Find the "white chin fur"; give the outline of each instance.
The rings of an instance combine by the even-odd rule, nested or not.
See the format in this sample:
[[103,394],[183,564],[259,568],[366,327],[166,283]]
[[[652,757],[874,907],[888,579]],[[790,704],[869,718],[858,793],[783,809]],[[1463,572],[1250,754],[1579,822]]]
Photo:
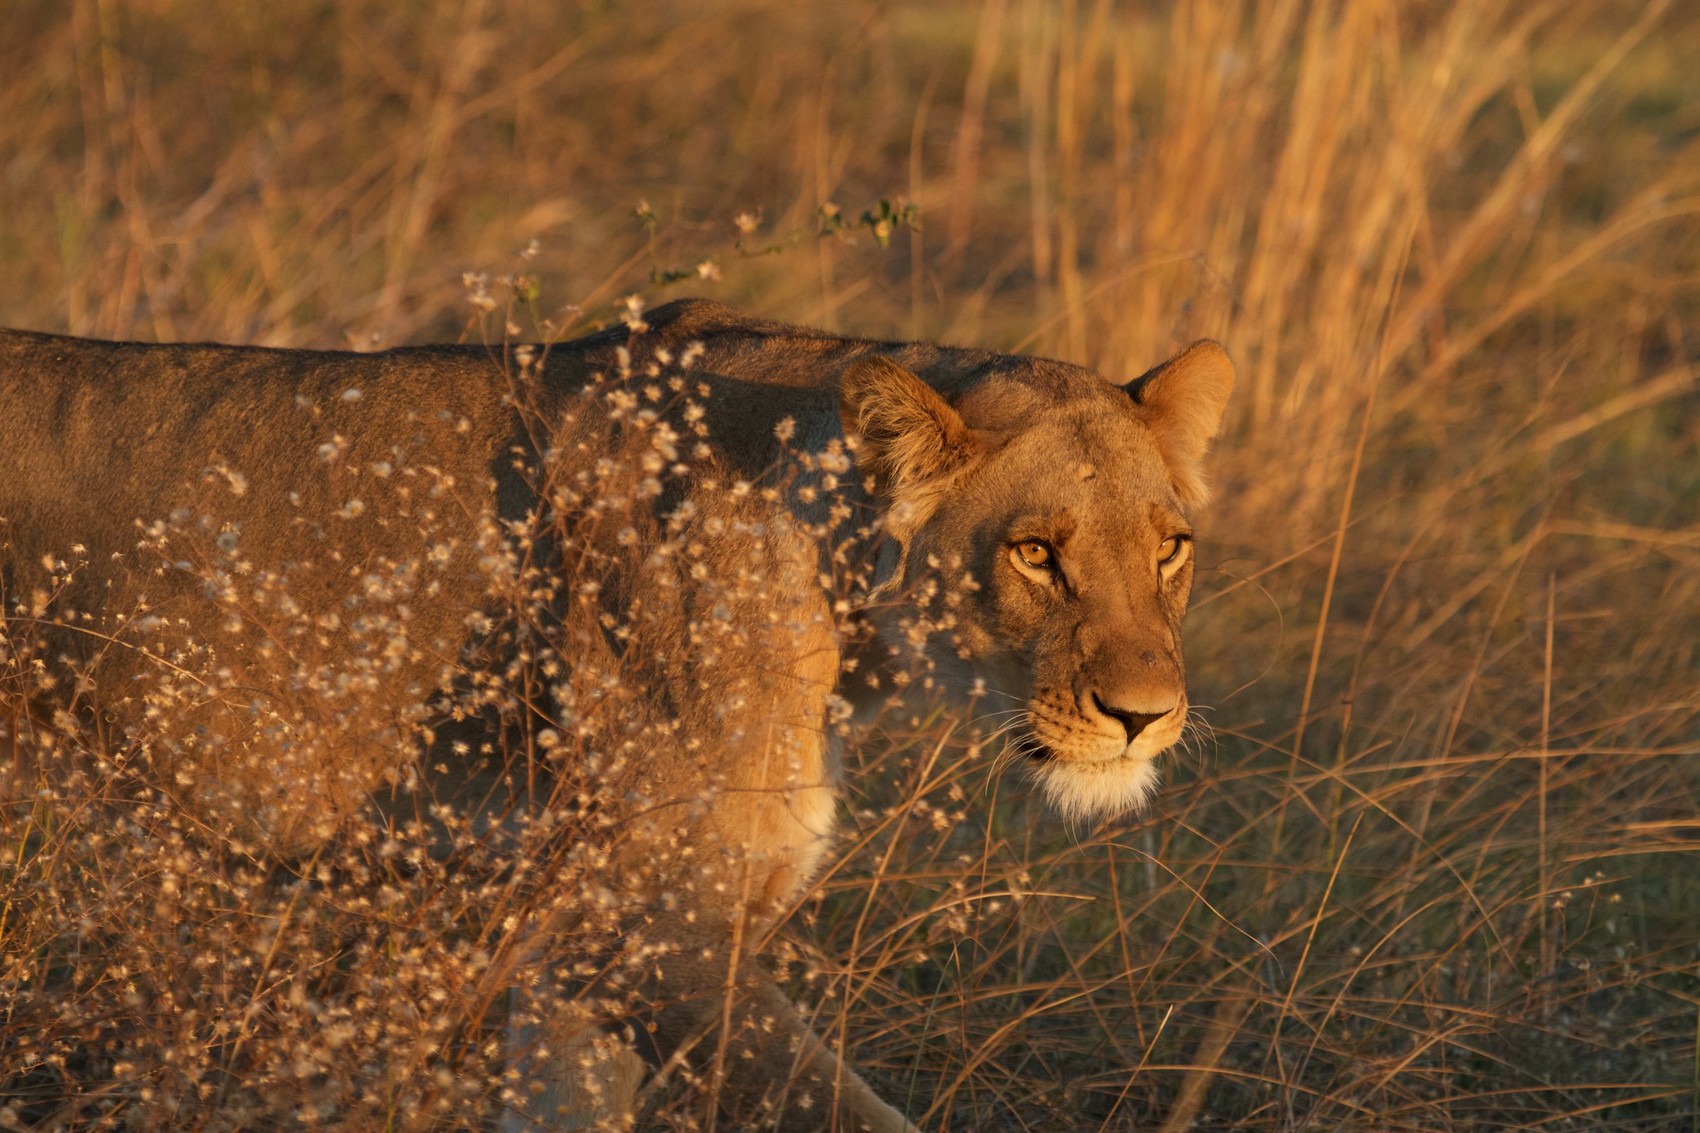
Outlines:
[[1034,769],[1038,784],[1049,802],[1067,821],[1083,821],[1116,816],[1143,806],[1155,788],[1159,777],[1155,761],[1147,757],[1130,756],[1096,761],[1063,760],[1054,756]]

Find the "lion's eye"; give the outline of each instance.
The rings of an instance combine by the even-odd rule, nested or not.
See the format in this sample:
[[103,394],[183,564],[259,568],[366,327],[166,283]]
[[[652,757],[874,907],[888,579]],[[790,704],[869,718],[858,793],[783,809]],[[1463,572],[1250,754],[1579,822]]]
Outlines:
[[1164,540],[1159,546],[1157,554],[1157,560],[1160,565],[1167,565],[1177,562],[1182,556],[1188,537],[1183,535],[1175,535]]
[[1040,540],[1023,540],[1015,545],[1014,549],[1022,564],[1033,570],[1051,570],[1054,566],[1054,553],[1049,545]]

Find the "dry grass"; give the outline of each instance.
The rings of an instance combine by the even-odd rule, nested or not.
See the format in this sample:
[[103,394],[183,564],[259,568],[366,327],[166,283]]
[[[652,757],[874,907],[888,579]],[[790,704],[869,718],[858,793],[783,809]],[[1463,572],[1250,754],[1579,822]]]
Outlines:
[[[1700,301],[1700,14],[1681,2],[1180,3],[1170,16],[1075,0],[929,4],[282,3],[232,6],[216,20],[184,0],[20,0],[0,37],[0,312],[8,324],[104,336],[329,345],[455,337],[469,326],[462,271],[509,272],[534,237],[542,317],[559,330],[605,315],[621,294],[689,291],[804,323],[1053,354],[1130,375],[1198,334],[1222,338],[1241,367],[1189,632],[1194,695],[1216,737],[1182,757],[1149,815],[1069,831],[923,722],[865,747],[843,857],[795,922],[796,989],[926,1129],[1692,1129],[1700,1115],[1700,402],[1694,373]],[[485,1031],[487,947],[501,947],[502,893],[438,881],[429,857],[350,848],[288,885],[197,844],[146,787],[120,776],[0,819],[0,1121],[212,1128],[288,1126],[312,1116],[351,1128],[431,1124],[485,1099],[502,1066]],[[923,224],[880,245],[853,220],[883,197],[918,204]],[[832,200],[857,239],[816,235]],[[20,710],[15,668],[0,713]]]

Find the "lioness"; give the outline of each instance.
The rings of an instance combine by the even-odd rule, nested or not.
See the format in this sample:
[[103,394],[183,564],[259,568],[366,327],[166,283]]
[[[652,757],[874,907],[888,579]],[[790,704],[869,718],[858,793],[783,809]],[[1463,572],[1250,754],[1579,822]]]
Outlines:
[[[1233,371],[1220,347],[1203,341],[1123,386],[1071,364],[973,350],[855,340],[744,317],[713,303],[681,300],[627,325],[547,348],[414,347],[367,355],[196,345],[135,345],[0,331],[0,591],[10,634],[53,660],[60,727],[77,718],[139,748],[153,775],[212,833],[283,854],[319,845],[377,797],[404,795],[420,770],[488,801],[491,782],[616,829],[604,873],[638,898],[621,923],[647,926],[652,1057],[684,1055],[734,1122],[792,1129],[911,1129],[812,1033],[748,950],[814,876],[833,830],[838,771],[827,724],[927,685],[1010,722],[1007,742],[1061,813],[1084,819],[1138,805],[1188,717],[1179,634],[1194,571],[1189,514],[1206,500],[1201,462],[1221,423]],[[565,1121],[555,1091],[575,1069],[532,1067],[548,1089],[512,1102],[518,1127]],[[439,728],[446,714],[525,737],[516,744],[469,743]]]

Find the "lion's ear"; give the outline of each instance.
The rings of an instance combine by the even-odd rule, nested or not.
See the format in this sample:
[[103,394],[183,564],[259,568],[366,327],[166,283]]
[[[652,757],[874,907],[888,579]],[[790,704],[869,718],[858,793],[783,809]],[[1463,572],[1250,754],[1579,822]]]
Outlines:
[[863,471],[874,476],[881,492],[890,494],[951,472],[967,461],[971,445],[966,427],[957,413],[943,398],[909,370],[883,356],[868,356],[850,364],[840,379],[840,413],[845,433],[860,438],[856,461]]
[[1202,473],[1202,460],[1221,428],[1224,412],[1234,385],[1233,365],[1222,347],[1211,340],[1200,340],[1124,387],[1136,402],[1161,451],[1183,505],[1192,510],[1202,506],[1210,495]]

